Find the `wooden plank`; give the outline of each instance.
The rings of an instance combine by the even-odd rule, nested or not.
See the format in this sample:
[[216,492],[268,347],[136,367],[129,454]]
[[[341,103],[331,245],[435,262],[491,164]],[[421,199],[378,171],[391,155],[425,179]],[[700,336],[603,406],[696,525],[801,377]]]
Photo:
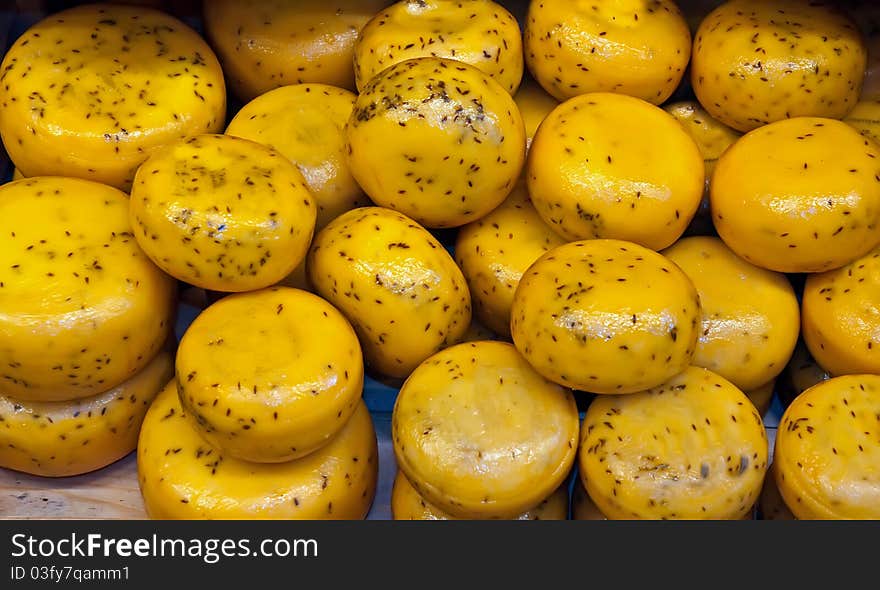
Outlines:
[[0,519],[41,519],[54,520],[77,519],[124,519],[133,520],[146,518],[137,480],[136,455],[132,454],[103,469],[85,475],[65,478],[42,478],[0,468]]

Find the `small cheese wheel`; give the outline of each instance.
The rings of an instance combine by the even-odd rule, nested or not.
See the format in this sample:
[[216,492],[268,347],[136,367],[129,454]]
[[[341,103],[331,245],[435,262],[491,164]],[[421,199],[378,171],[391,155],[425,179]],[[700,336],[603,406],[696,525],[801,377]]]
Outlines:
[[310,251],[307,266],[310,279],[317,292],[344,313],[358,333],[368,363],[376,372],[389,377],[405,377],[424,360],[439,350],[460,340],[471,322],[471,299],[465,279],[450,255],[432,235],[412,220],[397,212],[377,207],[354,209],[336,219],[317,235]]
[[820,272],[840,267],[869,252],[880,243],[880,168],[876,159],[880,156],[880,147],[845,123],[829,119],[801,117],[777,122],[748,133],[725,152],[718,161],[712,182],[711,199],[713,219],[719,235],[732,250],[751,263],[772,270],[791,273]]
[[779,393],[781,402],[786,407],[799,395],[811,387],[832,377],[830,373],[818,365],[810,353],[804,342],[800,339],[780,381]]
[[432,56],[453,59],[474,66],[497,82],[510,94],[514,94],[519,86],[524,69],[521,32],[517,22],[504,6],[490,0],[400,0],[377,14],[364,26],[355,45],[354,56],[354,69],[357,88],[362,91],[368,82],[383,70],[406,59]]
[[131,222],[141,247],[159,267],[179,280],[207,289],[230,292],[250,291],[272,285],[291,273],[304,258],[313,235],[316,218],[315,201],[296,167],[274,149],[240,138],[221,135],[202,135],[175,144],[153,155],[138,171],[131,196]]
[[866,65],[866,49],[859,30],[851,20],[831,3],[805,0],[729,0],[710,13],[702,22],[695,38],[691,71],[693,88],[700,102],[713,117],[737,130],[746,131],[787,118],[805,116],[842,118],[853,108],[860,94]]
[[511,332],[515,345],[537,371],[549,379],[572,388],[596,393],[617,394],[638,392],[661,384],[685,369],[691,362],[697,342],[700,318],[700,302],[692,282],[674,263],[657,253],[635,244],[614,240],[588,240],[559,246],[541,257],[523,276],[515,293],[511,316]]
[[775,390],[776,380],[774,379],[762,386],[750,390],[744,391],[746,395],[755,406],[761,416],[764,416],[770,408]]
[[582,481],[578,476],[574,483],[571,504],[571,514],[572,520],[607,520],[605,516],[601,513],[587,493]]
[[154,519],[246,519],[358,520],[366,516],[374,498],[378,473],[378,453],[376,436],[370,414],[363,402],[359,402],[353,415],[339,434],[318,451],[296,461],[269,464],[240,461],[207,443],[194,428],[181,407],[173,381],[158,396],[146,416],[138,442],[138,476],[147,514]]
[[0,395],[0,467],[48,477],[60,477],[84,474],[105,467],[135,450],[141,424],[152,400],[173,376],[173,362],[171,353],[162,351],[143,370],[120,385],[103,393],[79,400],[59,402],[26,402]]
[[759,502],[759,507],[761,520],[797,520],[784,501],[776,484],[775,475],[775,464],[772,463],[765,478]]
[[505,202],[487,216],[460,229],[455,246],[455,258],[469,285],[476,316],[493,331],[500,335],[506,336],[510,334],[510,313],[515,290],[524,272],[541,256],[554,247],[561,245],[566,242],[547,226],[531,204],[524,182],[520,182]]
[[880,519],[880,390],[880,375],[847,375],[826,381],[811,388],[799,396],[784,413],[777,434],[774,457],[776,483],[785,503],[798,519]]
[[128,190],[138,166],[158,149],[181,138],[222,129],[226,111],[225,83],[220,66],[209,46],[186,24],[162,12],[142,7],[92,4],[55,13],[31,27],[15,42],[0,65],[0,135],[12,161],[28,177],[47,175],[85,178]]
[[311,83],[327,84],[353,90],[355,86],[352,64],[355,43],[362,28],[374,14],[389,3],[385,0],[334,0],[330,3],[312,0],[212,0],[204,2],[204,23],[207,35],[216,49],[233,92],[245,102],[275,88],[288,84]]
[[803,337],[812,355],[820,365],[835,375],[862,373],[880,373],[880,247],[871,253],[837,270],[811,275],[807,279],[803,296]]
[[861,134],[876,142],[880,142],[880,98],[876,99],[865,99],[863,98],[843,120],[845,122],[857,130]]
[[614,92],[629,95],[657,104],[665,103],[681,81],[691,53],[691,37],[688,25],[675,3],[670,0],[641,1],[637,0],[544,0],[530,3],[524,36],[526,62],[533,76],[549,93],[561,100],[592,92]]
[[735,520],[748,516],[759,496],[768,463],[768,443],[761,417],[745,395],[728,381],[706,369],[691,367],[657,388],[629,396],[600,396],[589,406],[584,419],[579,457],[580,475],[589,494],[601,511],[610,519],[684,519]]
[[511,96],[496,82],[474,67],[454,60],[435,58],[417,58],[398,63],[384,70],[367,84],[359,96],[347,129],[349,164],[354,177],[376,204],[399,211],[428,227],[456,227],[482,217],[501,203],[512,190],[520,175],[525,155],[525,134],[523,121]]
[[11,182],[0,187],[0,367],[0,393],[25,401],[64,401],[91,396],[119,385],[141,370],[158,353],[172,328],[176,285],[148,259],[133,237],[128,218],[129,199],[122,191],[90,181],[57,177],[38,177]]
[[260,462],[281,462],[300,458],[322,447],[341,430],[354,411],[363,391],[363,363],[361,349],[354,331],[340,312],[322,299],[304,291],[281,287],[225,297],[202,312],[189,327],[181,340],[176,359],[179,393],[183,407],[206,439],[229,455],[244,460]]
[[668,247],[680,237],[697,211],[704,191],[704,167],[699,148],[673,117],[659,108],[639,99],[610,93],[595,93],[576,97],[565,102],[548,115],[534,137],[527,165],[528,188],[535,208],[551,227],[569,240],[608,238],[632,241],[656,250]]
[[577,449],[579,418],[572,392],[543,379],[509,343],[483,341],[457,345],[434,355],[419,366],[405,382],[396,401],[392,418],[392,439],[398,467],[421,496],[443,511],[460,518],[512,518],[534,507],[557,489],[570,472]]
[[702,326],[692,364],[709,369],[729,380],[744,391],[754,390],[774,379],[785,367],[797,342],[800,329],[799,305],[793,289],[784,275],[757,267],[736,256],[720,239],[712,237],[692,237],[681,240],[662,254],[679,266],[695,285],[699,295],[702,312]]
[[[394,520],[456,520],[456,518],[437,507],[421,496],[399,470],[393,484],[391,500],[391,509]],[[515,520],[566,520],[568,515],[568,493],[565,487],[561,486],[546,499],[533,508],[516,517]]]
[[243,107],[230,122],[225,134],[251,140],[272,147],[297,166],[317,204],[316,230],[320,230],[333,219],[348,210],[370,203],[350,172],[346,157],[344,128],[352,112],[356,96],[348,90],[321,84],[300,84],[278,88],[260,96]]
[[528,149],[539,126],[548,115],[559,105],[559,101],[548,93],[530,77],[526,77],[513,97],[524,122]]

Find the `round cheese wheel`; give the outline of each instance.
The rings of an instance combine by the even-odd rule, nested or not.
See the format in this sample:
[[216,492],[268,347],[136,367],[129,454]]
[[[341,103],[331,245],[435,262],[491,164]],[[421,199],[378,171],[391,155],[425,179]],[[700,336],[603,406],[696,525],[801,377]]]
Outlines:
[[759,496],[768,463],[768,443],[761,417],[747,397],[728,381],[706,369],[691,367],[659,387],[630,396],[600,396],[589,406],[584,420],[579,455],[580,476],[590,496],[602,512],[610,519],[684,519],[735,520],[748,516]]
[[307,269],[317,292],[344,313],[358,333],[368,365],[375,371],[387,377],[404,378],[424,360],[439,350],[459,341],[467,330],[471,321],[471,299],[464,277],[452,258],[435,237],[411,219],[394,211],[377,207],[355,209],[344,214],[332,222],[316,236],[309,254]]
[[346,156],[344,129],[352,112],[356,96],[348,90],[321,84],[298,84],[275,89],[256,98],[240,109],[228,126],[226,134],[247,139],[272,147],[298,167],[317,206],[316,232],[345,211],[370,203],[350,172]]
[[455,258],[468,283],[476,315],[485,325],[498,334],[506,336],[510,334],[510,312],[515,291],[523,274],[535,261],[552,248],[564,244],[565,240],[551,229],[538,214],[532,205],[524,182],[520,182],[504,203],[486,216],[461,228],[458,233],[455,248]]
[[835,375],[859,373],[880,373],[880,248],[840,269],[808,276],[805,286],[802,305],[803,315],[803,336],[810,353],[819,365]]
[[514,344],[536,370],[547,378],[572,388],[595,393],[615,394],[634,393],[659,385],[685,369],[692,361],[700,326],[700,302],[692,282],[674,263],[657,253],[632,243],[613,240],[587,240],[563,245],[547,252],[525,272],[515,292],[511,316],[511,331]]
[[811,2],[807,0],[728,0],[710,13],[701,23],[694,41],[691,75],[694,91],[700,102],[713,117],[737,130],[746,131],[787,118],[805,116],[843,118],[855,104],[861,91],[866,64],[866,48],[858,27],[832,2]]
[[224,135],[202,135],[175,144],[153,155],[138,171],[131,196],[131,222],[141,247],[159,267],[172,276],[195,286],[218,291],[239,292],[268,287],[290,274],[304,258],[313,235],[316,217],[315,201],[296,167],[276,150],[248,140]]
[[355,410],[363,390],[363,363],[361,349],[354,331],[343,316],[325,300],[304,291],[281,287],[226,297],[210,306],[195,319],[181,340],[176,359],[179,393],[184,408],[205,438],[231,456],[255,462],[282,462],[302,457],[322,447],[338,433]]
[[[392,515],[395,520],[457,520],[450,515],[423,498],[399,470],[392,487],[391,505]],[[568,494],[566,486],[562,486],[538,505],[518,516],[514,520],[566,520],[568,515]]]
[[105,467],[135,450],[141,424],[152,401],[173,376],[173,356],[164,350],[158,354],[143,370],[120,385],[97,395],[72,401],[52,402],[27,402],[0,395],[0,466],[40,476],[60,477],[84,474]]
[[751,263],[772,270],[791,273],[820,272],[840,267],[869,252],[880,243],[880,183],[876,161],[880,154],[880,147],[845,123],[830,119],[802,117],[777,122],[752,131],[740,139],[722,155],[717,164],[711,186],[712,215],[718,234],[733,251]]
[[419,366],[405,382],[396,401],[392,418],[392,438],[398,466],[419,494],[441,510],[459,518],[513,518],[534,507],[557,489],[569,474],[576,453],[579,423],[577,409],[571,392],[544,379],[534,371],[510,344],[485,341],[457,345],[434,355]]
[[369,411],[362,402],[341,432],[320,450],[299,460],[270,464],[241,461],[229,456],[206,442],[193,427],[180,405],[175,384],[171,382],[158,396],[144,420],[138,443],[138,476],[147,514],[154,519],[246,519],[358,520],[366,516],[374,498],[378,473],[378,454],[376,437]]
[[454,60],[428,57],[406,60],[384,70],[367,84],[359,96],[347,129],[348,162],[356,180],[377,205],[394,209],[431,228],[457,227],[486,215],[503,201],[512,190],[520,174],[525,156],[525,134],[523,121],[511,96],[496,82],[475,67]]
[[206,32],[222,63],[232,89],[241,100],[248,101],[275,88],[288,84],[319,83],[354,89],[353,52],[360,30],[375,13],[388,4],[388,0],[334,0],[330,3],[312,0],[212,0],[204,3],[203,15]]
[[776,482],[784,502],[798,519],[880,519],[880,399],[880,375],[848,375],[828,380],[809,389],[792,402],[783,415],[777,434],[774,457]]
[[188,25],[160,11],[136,6],[90,4],[55,13],[29,28],[10,48],[0,66],[0,135],[12,161],[26,177],[43,175],[81,177],[128,190],[138,166],[158,149],[185,137],[222,130],[226,112],[225,82],[219,63],[208,45]]
[[432,56],[452,59],[472,65],[494,79],[510,94],[516,92],[523,74],[523,56],[521,32],[517,22],[504,6],[490,0],[400,0],[375,15],[363,28],[355,45],[354,70],[358,89],[362,90],[373,77],[388,67],[407,59]]
[[629,95],[657,104],[665,102],[677,87],[683,76],[691,54],[691,37],[688,25],[675,3],[670,0],[638,1],[543,0],[530,2],[524,33],[524,45],[526,62],[532,74],[545,89],[560,100],[591,92],[614,92]]
[[674,118],[660,108],[635,98],[611,93],[593,93],[570,99],[556,108],[544,119],[531,144],[527,166],[528,189],[536,210],[553,229],[569,240],[606,238],[632,241],[656,250],[668,247],[680,237],[697,211],[704,192],[704,173],[703,158],[697,145]]
[[524,122],[528,149],[541,122],[559,105],[559,101],[548,93],[530,77],[526,77],[513,97]]
[[128,218],[129,199],[122,191],[90,181],[57,177],[38,177],[11,182],[0,187],[0,367],[0,393],[24,401],[61,401],[87,397],[115,387],[142,370],[159,351],[172,329],[176,284],[162,272],[146,257],[134,238]]
[[744,392],[754,390],[773,380],[785,367],[797,342],[800,326],[799,306],[794,290],[784,275],[757,267],[736,256],[720,239],[712,237],[692,237],[681,240],[662,254],[678,265],[693,282],[698,291],[702,313],[701,330],[693,360],[694,365],[707,368],[729,380]]

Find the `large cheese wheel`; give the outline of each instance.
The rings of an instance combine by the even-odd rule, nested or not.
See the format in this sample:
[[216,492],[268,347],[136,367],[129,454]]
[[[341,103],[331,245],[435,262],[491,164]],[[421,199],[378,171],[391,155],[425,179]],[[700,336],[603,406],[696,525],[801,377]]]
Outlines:
[[315,519],[352,520],[365,518],[375,494],[378,471],[378,454],[376,436],[367,407],[361,402],[343,430],[328,444],[318,451],[300,460],[273,464],[246,462],[231,457],[206,442],[193,427],[180,405],[175,384],[171,382],[158,396],[143,422],[138,445],[138,475],[147,513],[153,519]]
[[176,284],[150,261],[135,241],[128,219],[129,200],[122,191],[90,181],[56,177],[39,177],[16,181],[0,187],[0,370],[0,393],[25,401],[61,401],[90,396],[117,386],[142,369],[157,354],[172,328]]
[[162,351],[143,370],[120,385],[108,391],[83,399],[59,402],[27,402],[0,395],[0,466],[41,476],[60,477],[82,474],[104,467],[126,455],[135,449],[141,424],[152,401],[173,375],[173,358],[169,352]]
[[15,42],[0,65],[0,135],[12,160],[25,176],[51,175],[81,177],[128,190],[137,167],[155,150],[182,137],[222,130],[226,109],[225,84],[220,66],[209,46],[188,26],[165,13],[142,7],[94,4],[66,10],[52,15],[34,25]]

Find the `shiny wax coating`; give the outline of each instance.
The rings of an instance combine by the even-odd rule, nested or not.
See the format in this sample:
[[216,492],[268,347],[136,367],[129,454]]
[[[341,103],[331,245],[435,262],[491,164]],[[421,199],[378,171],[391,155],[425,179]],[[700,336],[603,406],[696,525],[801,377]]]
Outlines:
[[212,290],[230,292],[248,291],[270,286],[290,274],[304,258],[313,235],[316,217],[315,201],[299,171],[289,160],[273,149],[245,139],[222,135],[201,135],[173,145],[155,154],[138,170],[131,196],[131,220],[137,239],[151,259],[167,273],[190,284]]
[[871,251],[880,241],[880,147],[846,124],[832,119],[801,117],[777,122],[748,133],[727,150],[717,163],[711,186],[711,204],[714,223],[719,235],[734,252],[751,263],[775,271],[793,273],[820,272],[841,267]]
[[512,98],[500,85],[475,67],[449,59],[417,58],[394,64],[370,81],[359,96],[347,129],[349,163],[353,176],[376,204],[399,211],[429,228],[457,227],[486,215],[503,201],[512,190],[520,175],[525,155],[525,133],[522,119]]
[[786,409],[777,432],[774,459],[776,483],[786,504],[798,519],[862,519],[875,520],[880,518],[880,393],[880,377],[873,375],[848,375],[823,382],[804,392]]
[[355,85],[352,63],[355,44],[360,31],[373,15],[389,3],[385,0],[334,0],[330,2],[314,0],[210,0],[204,2],[204,21],[207,35],[216,49],[233,90],[240,99],[247,101],[280,86],[307,83],[327,84],[353,90]]
[[224,79],[220,66],[209,46],[189,26],[162,12],[142,7],[92,4],[55,13],[29,28],[10,48],[0,67],[0,135],[13,163],[28,177],[43,175],[80,177],[128,190],[138,166],[159,148],[185,137],[221,130],[225,117],[226,103]]
[[861,373],[880,373],[880,248],[840,269],[809,276],[804,289],[803,302],[803,337],[815,361],[834,375]]
[[175,385],[173,381],[161,392],[148,413],[141,430],[138,446],[138,478],[147,513],[152,519],[255,519],[352,520],[363,519],[369,511],[375,492],[378,473],[377,441],[370,413],[361,401],[343,430],[320,450],[296,461],[271,464],[240,461],[210,445],[195,430],[180,405]]
[[674,2],[665,0],[542,0],[530,3],[525,26],[524,43],[526,62],[533,76],[549,93],[561,100],[592,92],[613,92],[630,95],[658,105],[665,102],[677,87],[687,66],[691,51],[691,38],[687,23]]
[[748,131],[782,119],[804,116],[842,118],[852,109],[859,97],[865,72],[867,51],[861,35],[855,24],[831,2],[812,2],[808,0],[730,0],[720,5],[702,21],[694,41],[691,74],[693,87],[699,101],[714,118],[740,131]]
[[0,187],[0,367],[0,393],[20,400],[46,402],[71,400],[91,396],[121,384],[144,368],[159,351],[171,330],[175,303],[175,282],[152,263],[135,241],[128,219],[129,200],[122,191],[90,181],[56,177],[38,177],[11,182]]
[[356,96],[348,90],[321,84],[298,84],[278,88],[260,96],[243,107],[230,122],[225,134],[251,140],[274,148],[293,163],[301,172],[307,188],[314,198],[317,208],[316,232],[345,211],[370,204],[350,172],[346,158],[344,128],[352,112]]
[[543,376],[556,382],[575,389],[608,394],[634,393],[659,385],[686,368],[692,360],[700,327],[700,302],[692,282],[674,263],[657,253],[632,243],[613,240],[587,240],[559,246],[548,252],[525,272],[515,293],[511,315],[511,331],[516,347]]
[[548,497],[566,479],[575,458],[578,434],[578,412],[571,392],[544,379],[534,371],[510,344],[486,341],[461,344],[442,351],[422,363],[405,382],[396,401],[392,419],[392,437],[398,466],[419,494],[443,511],[460,518],[513,518],[529,510]]
[[474,66],[495,80],[511,95],[518,89],[523,72],[523,55],[520,28],[514,17],[501,4],[488,0],[401,0],[379,12],[364,26],[355,46],[354,69],[358,89],[362,90],[372,78],[386,68],[407,59],[422,57],[439,57],[457,60]]
[[673,117],[659,108],[639,99],[610,93],[594,93],[570,99],[553,110],[543,121],[532,142],[526,171],[529,192],[536,210],[550,226],[568,240],[607,238],[632,241],[656,250],[668,247],[680,237],[696,212],[704,191],[703,158],[698,147]]
[[610,519],[682,519],[737,520],[749,515],[758,498],[768,463],[768,444],[763,423],[756,409],[745,395],[728,381],[706,369],[691,367],[659,387],[629,396],[599,396],[590,406],[584,419],[579,457],[580,476],[590,496],[602,512]]
[[281,462],[300,458],[319,449],[341,430],[354,411],[363,391],[363,364],[360,346],[352,328],[341,314],[323,299],[304,291],[281,287],[226,297],[209,307],[198,316],[182,338],[176,360],[178,388],[183,407],[206,439],[229,455],[245,460],[260,462]]

